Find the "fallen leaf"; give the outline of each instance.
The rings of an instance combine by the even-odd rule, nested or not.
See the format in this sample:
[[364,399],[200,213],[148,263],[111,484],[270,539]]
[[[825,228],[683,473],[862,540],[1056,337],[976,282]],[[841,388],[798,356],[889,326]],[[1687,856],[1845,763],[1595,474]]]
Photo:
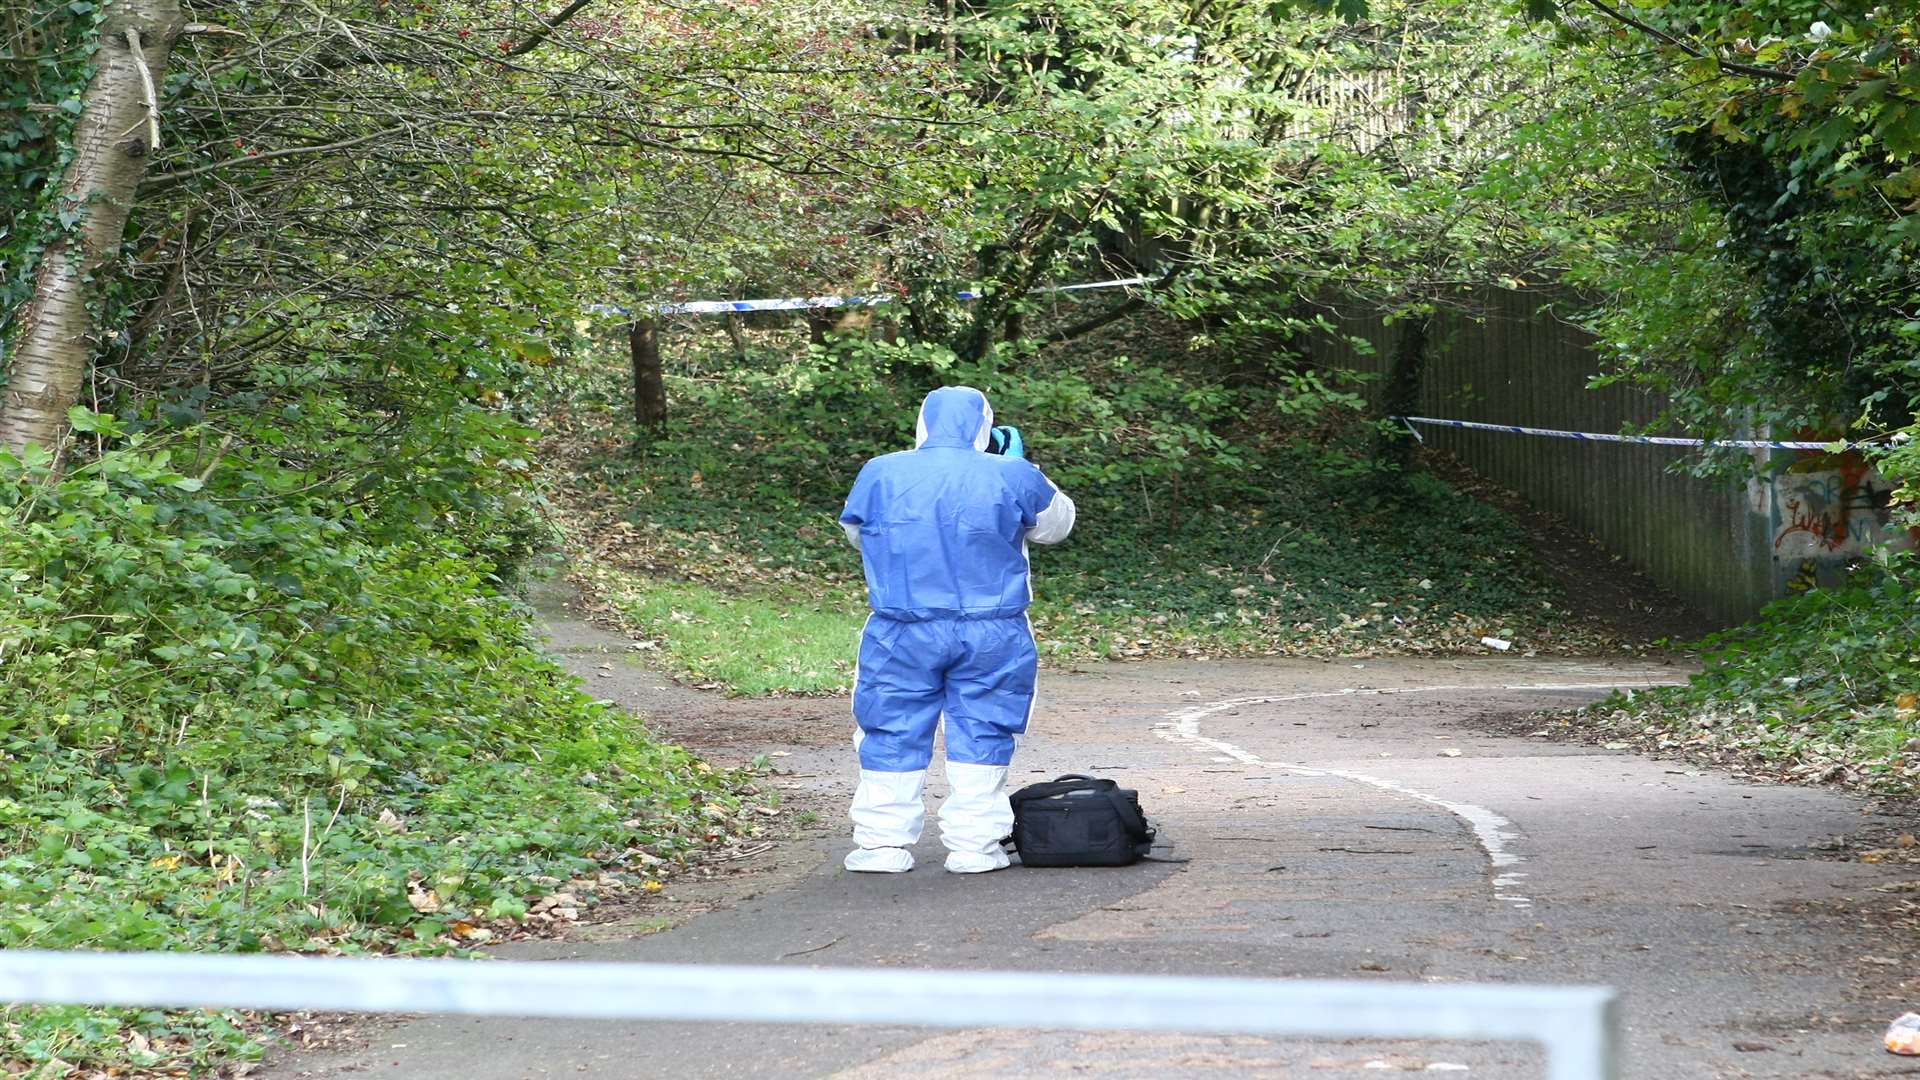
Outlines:
[[476,942],[485,941],[493,938],[493,931],[479,926],[467,920],[455,920],[448,929],[455,937]]

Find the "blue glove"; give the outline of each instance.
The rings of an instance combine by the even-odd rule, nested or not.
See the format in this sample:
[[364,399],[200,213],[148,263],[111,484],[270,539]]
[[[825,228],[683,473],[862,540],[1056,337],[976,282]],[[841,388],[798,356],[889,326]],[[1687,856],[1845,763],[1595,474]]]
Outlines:
[[1024,443],[1018,428],[1011,426],[999,426],[992,429],[989,446],[989,452],[999,453],[1012,458],[1024,459]]

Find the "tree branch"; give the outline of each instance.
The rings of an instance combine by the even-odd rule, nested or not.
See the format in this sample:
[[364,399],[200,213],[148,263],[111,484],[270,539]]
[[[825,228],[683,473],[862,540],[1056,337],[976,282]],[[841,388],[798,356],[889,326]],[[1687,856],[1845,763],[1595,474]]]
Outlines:
[[160,147],[160,115],[154,81],[142,49],[139,29],[129,26],[125,31],[125,37],[129,52],[136,66],[143,89],[149,140],[149,152],[156,150]]
[[276,158],[307,154],[326,153],[361,145],[404,129],[404,126],[395,126],[348,139],[326,144],[291,147],[261,153],[256,155],[225,159],[192,168],[154,176],[150,182],[155,185],[178,181],[233,166],[255,163]]
[[1046,341],[1051,344],[1065,343],[1086,335],[1136,312],[1145,306],[1145,297],[1134,296],[1100,314],[1048,334]]
[[1789,83],[1796,81],[1797,76],[1789,71],[1731,61],[1686,42],[1674,35],[1617,10],[1601,0],[1586,0],[1589,4],[1614,20],[1654,37],[1669,45],[1697,58],[1704,59],[1711,58],[1724,70],[1776,82]]
[[[1098,315],[1093,316],[1049,334],[1045,340],[1052,344],[1064,343],[1084,336],[1142,309],[1148,303],[1144,295],[1133,295],[1123,302]],[[1151,289],[1163,288],[1172,282],[1185,267],[1175,265],[1147,287]]]
[[506,57],[517,57],[532,51],[548,39],[555,31],[592,2],[592,0],[573,0],[563,10],[545,21],[543,27],[523,41],[504,51]]

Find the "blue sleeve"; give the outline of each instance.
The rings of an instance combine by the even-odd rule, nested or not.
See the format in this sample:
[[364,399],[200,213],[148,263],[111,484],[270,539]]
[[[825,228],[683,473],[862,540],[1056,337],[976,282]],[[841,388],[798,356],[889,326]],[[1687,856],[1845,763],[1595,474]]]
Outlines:
[[1023,460],[1017,462],[1016,495],[1024,527],[1031,528],[1035,524],[1039,514],[1047,509],[1052,502],[1057,489],[1045,476],[1039,468]]
[[851,490],[839,519],[842,524],[861,525],[866,522],[873,488],[873,464],[870,460],[861,469]]

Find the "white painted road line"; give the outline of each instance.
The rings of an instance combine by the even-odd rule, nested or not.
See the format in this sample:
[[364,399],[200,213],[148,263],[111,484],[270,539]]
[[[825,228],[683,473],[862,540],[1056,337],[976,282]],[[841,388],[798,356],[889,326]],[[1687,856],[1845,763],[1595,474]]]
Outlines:
[[1262,758],[1230,742],[1203,735],[1199,723],[1211,715],[1246,706],[1353,697],[1492,690],[1527,691],[1614,690],[1658,685],[1643,681],[1631,683],[1585,683],[1482,686],[1435,686],[1396,688],[1354,688],[1287,695],[1235,698],[1173,710],[1154,726],[1156,736],[1256,767],[1281,770],[1300,776],[1330,776],[1368,785],[1444,809],[1468,823],[1494,871],[1491,882],[1495,898],[1522,910],[1532,907],[1532,899],[1516,891],[1527,875],[1513,868],[1525,864],[1525,857],[1515,849],[1523,837],[1511,820],[1483,806],[1449,800],[1407,787],[1397,781],[1341,769],[1295,765]]

